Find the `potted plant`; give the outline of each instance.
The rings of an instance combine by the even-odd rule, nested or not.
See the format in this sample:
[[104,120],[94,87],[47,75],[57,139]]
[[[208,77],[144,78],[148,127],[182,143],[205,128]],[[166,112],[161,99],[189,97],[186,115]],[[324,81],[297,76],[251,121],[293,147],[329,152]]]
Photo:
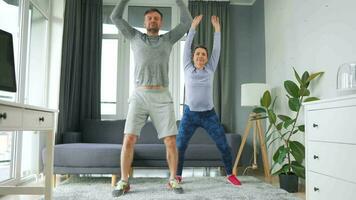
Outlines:
[[[304,133],[305,127],[304,123],[300,123],[298,120],[303,102],[307,102],[319,100],[317,97],[312,97],[309,88],[310,84],[314,79],[323,74],[323,72],[320,72],[309,74],[306,70],[301,77],[293,67],[295,77],[297,82],[289,80],[284,81],[284,87],[287,93],[286,96],[288,99],[287,106],[290,110],[289,114],[278,114],[275,109],[276,97],[272,100],[270,91],[265,91],[261,99],[260,106],[255,108],[253,112],[258,113],[256,119],[269,119],[269,125],[266,131],[266,137],[267,149],[272,144],[278,141],[282,143],[273,155],[273,163],[271,169],[272,175],[279,175],[280,183],[280,187],[290,192],[298,192],[298,177],[305,179],[305,168],[303,164],[305,157],[305,148],[303,144],[292,139],[292,136]],[[278,165],[279,169],[275,170]]]

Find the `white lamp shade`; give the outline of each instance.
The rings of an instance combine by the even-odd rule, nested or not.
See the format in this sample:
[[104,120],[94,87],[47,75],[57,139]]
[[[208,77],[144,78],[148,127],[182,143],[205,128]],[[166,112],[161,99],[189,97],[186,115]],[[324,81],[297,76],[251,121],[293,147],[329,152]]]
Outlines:
[[267,84],[263,83],[247,83],[241,85],[241,106],[259,106],[260,104],[260,100],[266,90],[269,90],[269,88]]

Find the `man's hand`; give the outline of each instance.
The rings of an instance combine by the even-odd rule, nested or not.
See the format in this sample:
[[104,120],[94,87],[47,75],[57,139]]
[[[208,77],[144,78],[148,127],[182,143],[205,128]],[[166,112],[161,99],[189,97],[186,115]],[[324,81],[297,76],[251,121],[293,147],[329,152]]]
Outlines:
[[196,29],[196,28],[199,24],[201,21],[203,17],[203,15],[199,15],[195,17],[192,22],[191,27],[191,28]]
[[220,26],[219,17],[215,16],[212,16],[211,18],[211,22],[215,30],[215,32],[220,32],[221,28]]

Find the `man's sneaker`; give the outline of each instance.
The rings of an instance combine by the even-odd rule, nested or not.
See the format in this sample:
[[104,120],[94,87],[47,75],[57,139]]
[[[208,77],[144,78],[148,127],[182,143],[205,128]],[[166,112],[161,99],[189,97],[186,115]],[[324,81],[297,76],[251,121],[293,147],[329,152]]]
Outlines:
[[233,175],[229,175],[227,178],[228,182],[235,186],[240,186],[241,184],[241,183],[237,178],[236,176],[232,174]]
[[178,183],[182,183],[182,176],[178,176],[178,175],[175,177]]
[[130,189],[130,184],[127,182],[123,180],[120,180],[117,184],[116,188],[112,191],[112,196],[114,197],[118,197],[123,195],[129,191]]
[[176,179],[170,179],[168,183],[169,190],[170,189],[171,189],[177,194],[182,194],[184,192],[182,187],[180,185]]

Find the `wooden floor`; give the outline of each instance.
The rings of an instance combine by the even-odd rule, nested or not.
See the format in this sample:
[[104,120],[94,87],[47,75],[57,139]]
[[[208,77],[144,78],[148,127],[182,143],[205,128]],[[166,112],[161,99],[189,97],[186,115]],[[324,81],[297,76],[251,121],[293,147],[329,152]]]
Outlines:
[[[279,183],[278,176],[273,176],[269,178],[265,178],[262,170],[256,169],[258,170],[246,170],[244,175],[253,176],[254,176],[260,179],[261,180],[271,184],[275,186],[279,186]],[[0,200],[37,200],[41,198],[43,196],[39,195],[9,195],[11,196],[6,196],[0,197]],[[299,191],[301,192],[295,193],[301,200],[305,200],[306,199],[305,194],[305,186],[304,184],[300,184],[299,187]],[[57,180],[57,184],[58,186],[58,182],[66,178],[64,176],[60,177],[58,175]],[[239,167],[238,173],[240,177],[244,171],[244,169],[240,169]]]

